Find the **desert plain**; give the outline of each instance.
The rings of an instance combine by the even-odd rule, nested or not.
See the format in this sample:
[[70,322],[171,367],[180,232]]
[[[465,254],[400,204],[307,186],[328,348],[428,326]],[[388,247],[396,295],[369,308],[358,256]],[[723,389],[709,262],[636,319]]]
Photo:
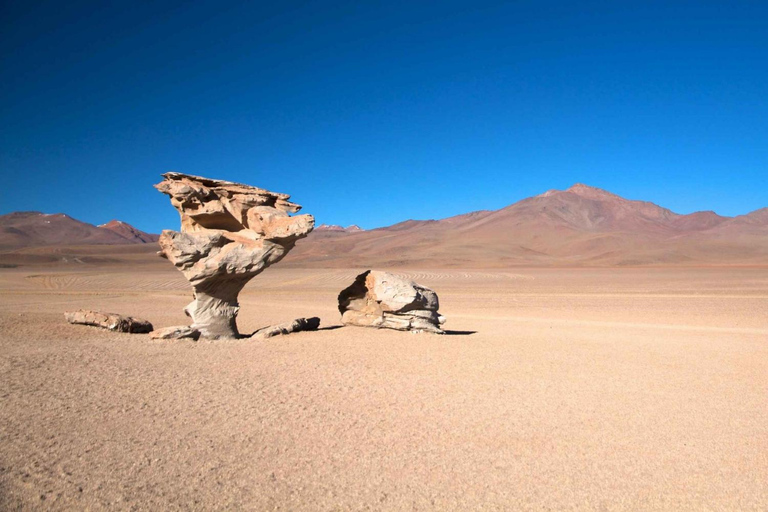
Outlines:
[[145,317],[158,327],[188,323],[182,311],[192,292],[181,273],[143,247],[84,248],[77,260],[60,258],[56,264],[26,256],[27,264],[0,269],[0,508],[95,510],[567,510],[765,510],[768,506],[768,269],[757,266],[574,268],[390,268],[438,292],[447,336],[340,326],[336,295],[366,268],[304,268],[290,264],[272,267],[251,281],[240,296],[239,326],[243,332],[304,316],[320,316],[322,329],[257,341],[164,341],[64,323],[63,312],[81,307]]

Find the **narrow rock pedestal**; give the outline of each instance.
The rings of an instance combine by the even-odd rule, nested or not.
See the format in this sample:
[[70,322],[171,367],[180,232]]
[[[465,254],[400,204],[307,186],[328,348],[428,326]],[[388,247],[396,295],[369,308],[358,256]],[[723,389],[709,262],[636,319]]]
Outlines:
[[[241,337],[235,319],[239,311],[238,296],[243,287],[254,277],[271,265],[277,263],[293,248],[296,241],[307,236],[315,226],[312,215],[289,215],[299,211],[301,207],[288,201],[290,196],[242,184],[177,173],[165,173],[163,181],[154,187],[170,197],[172,205],[179,211],[181,218],[181,232],[164,230],[159,241],[162,250],[158,253],[173,263],[193,286],[194,300],[185,308],[185,312],[192,320],[191,328],[207,339],[229,339]],[[176,329],[186,337],[190,337],[190,333],[182,329]]]

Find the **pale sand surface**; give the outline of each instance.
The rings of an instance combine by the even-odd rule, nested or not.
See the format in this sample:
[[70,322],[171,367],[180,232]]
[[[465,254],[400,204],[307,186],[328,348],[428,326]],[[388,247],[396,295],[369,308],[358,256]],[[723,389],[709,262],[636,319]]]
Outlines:
[[[181,310],[191,297],[188,286],[179,272],[153,265],[131,268],[0,269],[0,509],[134,509],[371,510],[570,509],[764,510],[768,508],[768,269],[515,269],[510,271],[400,270],[438,292],[449,330],[475,332],[436,336],[357,328],[337,328],[255,342],[157,342],[144,335],[117,334],[64,323],[62,311],[85,307],[146,317],[159,327],[187,322]],[[360,270],[287,270],[276,267],[253,280],[241,297],[240,330],[248,331],[301,316],[321,316],[324,328],[338,325],[335,296]]]

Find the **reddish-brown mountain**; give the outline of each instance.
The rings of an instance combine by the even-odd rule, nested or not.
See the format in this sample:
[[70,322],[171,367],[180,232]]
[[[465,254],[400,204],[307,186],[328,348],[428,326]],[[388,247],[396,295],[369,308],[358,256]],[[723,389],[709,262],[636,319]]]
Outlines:
[[[295,248],[282,264],[286,266],[335,267],[486,267],[578,265],[656,265],[679,264],[704,265],[768,265],[768,207],[730,219],[709,211],[681,215],[649,202],[628,200],[604,190],[578,184],[566,190],[552,190],[494,211],[477,211],[440,220],[409,220],[387,227],[366,231],[350,227],[320,226]],[[49,215],[38,212],[17,212],[0,217],[0,249],[15,249],[23,247],[107,244],[139,244],[156,241],[157,237],[116,220],[98,227],[61,214]]]
[[665,264],[768,264],[768,208],[734,218],[722,217],[710,211],[681,215],[649,202],[628,200],[601,189],[578,184],[564,191],[552,190],[495,211],[478,211],[437,221],[407,221],[388,227],[357,233],[339,233],[332,237],[314,234],[300,243],[284,263],[297,265],[331,266],[436,266],[499,267],[515,265],[632,265]]
[[146,243],[157,242],[159,238],[159,235],[146,233],[125,222],[117,220],[113,220],[108,223],[97,226],[103,229],[107,229],[121,236],[126,239],[135,243]]
[[129,244],[140,243],[157,240],[157,236],[145,233],[127,224],[114,225],[120,221],[114,221],[106,225],[98,227],[75,219],[64,214],[46,214],[39,212],[15,212],[0,216],[0,248],[7,249],[37,246],[64,245],[121,244]]
[[352,225],[345,227],[337,225],[322,224],[314,228],[316,232],[356,232],[365,231],[357,225]]

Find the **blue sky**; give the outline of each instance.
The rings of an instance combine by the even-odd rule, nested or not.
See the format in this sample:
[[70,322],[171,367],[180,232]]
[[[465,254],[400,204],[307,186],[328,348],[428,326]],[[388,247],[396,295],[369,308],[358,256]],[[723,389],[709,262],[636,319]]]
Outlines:
[[22,209],[64,213],[95,224],[118,218],[152,232],[178,227],[178,217],[166,198],[151,187],[168,170],[238,181],[289,194],[319,222],[377,227],[412,218],[440,218],[479,209],[496,209],[547,190],[582,182],[628,197],[652,201],[683,214],[708,208],[728,216],[768,207],[768,2],[681,1],[353,2],[31,2],[11,0],[0,7],[0,173],[0,214]]

